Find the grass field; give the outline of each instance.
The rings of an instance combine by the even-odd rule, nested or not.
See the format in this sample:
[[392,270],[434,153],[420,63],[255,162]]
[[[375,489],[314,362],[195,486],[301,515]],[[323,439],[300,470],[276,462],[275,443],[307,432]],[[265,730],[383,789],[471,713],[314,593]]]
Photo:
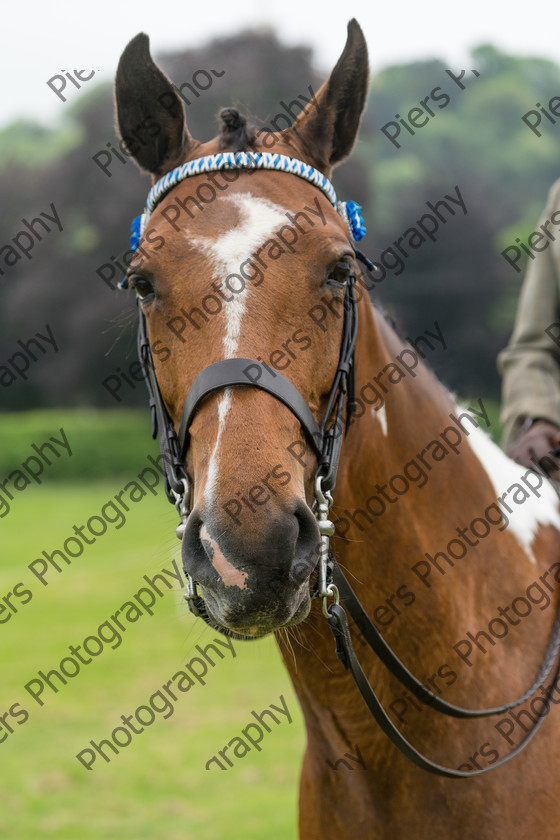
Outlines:
[[[162,708],[153,721],[116,755],[106,746],[107,763],[99,754],[89,771],[75,757],[94,743],[110,738],[123,716],[133,715],[198,654],[197,648],[222,637],[189,615],[178,580],[170,590],[160,581],[162,597],[154,595],[153,615],[130,612],[123,619],[124,605],[146,586],[145,577],[172,570],[172,560],[180,561],[176,536],[177,515],[164,496],[160,480],[157,496],[149,493],[131,503],[124,522],[113,516],[105,505],[148,465],[147,454],[158,454],[150,438],[147,412],[37,412],[0,415],[0,483],[33,453],[32,443],[39,445],[63,428],[73,455],[62,455],[35,481],[14,491],[9,510],[0,505],[0,836],[9,840],[296,840],[297,787],[305,736],[300,708],[272,637],[253,643],[236,643],[187,693],[177,692],[172,714],[158,698],[153,702]],[[232,767],[205,769],[207,762],[254,720],[252,711],[260,712],[283,697],[293,722],[282,716],[260,746],[235,759]],[[60,572],[40,560],[44,551],[51,554],[92,517],[108,511],[107,529],[67,565],[58,554]],[[78,662],[75,652],[89,636],[104,635],[104,650],[81,665],[78,674],[67,658],[67,685],[53,676],[51,689],[39,674],[61,669],[65,657]],[[124,628],[120,645],[108,627],[99,629],[119,609]],[[499,434],[496,405],[487,405],[493,417],[492,432]],[[77,554],[80,543],[67,543]]]
[[[106,748],[109,764],[99,757],[88,772],[75,757],[93,741],[109,738],[123,715],[131,715],[197,654],[196,645],[204,646],[219,636],[189,615],[177,581],[156,600],[152,617],[145,613],[133,623],[121,618],[126,629],[119,647],[108,645],[55,693],[47,685],[40,696],[42,707],[24,687],[42,671],[60,670],[62,660],[76,649],[146,584],[143,575],[153,576],[179,559],[179,544],[175,537],[176,515],[161,491],[132,504],[125,523],[118,529],[112,525],[67,566],[60,558],[61,573],[51,567],[43,585],[28,566],[58,547],[92,516],[146,465],[146,453],[154,450],[147,434],[136,447],[137,459],[106,480],[60,481],[46,471],[41,485],[33,484],[15,495],[11,511],[0,520],[0,595],[18,611],[0,610],[0,716],[4,723],[0,730],[0,835],[10,840],[53,838],[60,840],[192,840],[296,840],[297,787],[304,737],[301,714],[273,639],[234,644],[235,659],[228,650],[207,672],[205,686],[197,683],[186,693],[178,695],[173,714],[166,719],[161,714],[116,755]],[[205,768],[205,763],[252,721],[251,711],[281,704],[282,694],[294,722],[285,719],[264,736],[260,752],[253,749],[226,771]],[[5,415],[1,422],[4,466],[0,480],[7,476],[5,440],[9,440],[13,470],[34,440],[41,441],[44,428],[73,428],[74,417],[29,415],[28,426]],[[86,433],[76,437],[73,458],[91,459],[91,440]],[[20,597],[8,595],[19,584]]]

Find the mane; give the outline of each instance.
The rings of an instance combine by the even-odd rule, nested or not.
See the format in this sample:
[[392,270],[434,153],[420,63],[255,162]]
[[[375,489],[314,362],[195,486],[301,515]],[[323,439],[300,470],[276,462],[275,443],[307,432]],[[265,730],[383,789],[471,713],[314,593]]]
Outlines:
[[[374,301],[370,295],[370,301],[376,313],[381,317],[383,322],[388,326],[403,345],[406,345],[407,339],[403,328],[394,312],[392,305],[385,302],[381,303],[378,299]],[[436,384],[440,386],[445,392],[453,404],[459,408],[465,400],[452,389],[440,376],[435,370],[432,361],[425,355],[421,360],[423,365],[433,378]]]
[[219,114],[219,118],[222,123],[219,144],[220,149],[231,147],[233,151],[247,151],[247,149],[255,144],[256,136],[256,127],[247,123],[247,118],[234,108],[228,107],[221,110]]
[[400,323],[396,319],[397,317],[393,310],[392,306],[386,302],[382,303],[378,300],[374,301],[370,299],[370,300],[374,309],[392,329],[400,340],[405,341],[404,331]]

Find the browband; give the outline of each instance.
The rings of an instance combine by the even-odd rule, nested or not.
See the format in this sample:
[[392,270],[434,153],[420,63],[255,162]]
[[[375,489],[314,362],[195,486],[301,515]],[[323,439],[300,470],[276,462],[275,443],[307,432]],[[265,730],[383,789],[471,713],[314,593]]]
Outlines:
[[274,154],[267,152],[229,152],[205,156],[188,162],[172,170],[160,179],[149,191],[144,212],[133,220],[131,243],[132,250],[136,250],[150,215],[161,200],[172,188],[182,181],[201,174],[223,170],[237,170],[241,169],[283,171],[301,178],[314,185],[323,192],[345,222],[353,239],[358,242],[366,233],[366,228],[360,212],[361,208],[356,202],[350,201],[344,202],[338,201],[333,185],[324,174],[312,166],[298,159],[279,154]]

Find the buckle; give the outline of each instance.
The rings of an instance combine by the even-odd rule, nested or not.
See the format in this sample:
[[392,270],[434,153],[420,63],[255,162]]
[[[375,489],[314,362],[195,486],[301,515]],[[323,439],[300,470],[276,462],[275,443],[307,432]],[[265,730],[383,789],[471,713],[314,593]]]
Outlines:
[[184,477],[179,480],[183,487],[183,494],[179,493],[172,488],[170,488],[174,498],[175,498],[175,505],[181,520],[180,524],[176,528],[177,539],[182,540],[185,530],[187,521],[190,511],[190,487],[187,478]]
[[337,587],[332,582],[332,565],[330,561],[330,547],[329,540],[335,531],[335,524],[328,519],[328,513],[333,500],[329,490],[323,490],[324,477],[318,469],[315,479],[315,499],[313,511],[317,519],[320,535],[320,549],[318,569],[317,596],[322,599],[322,610],[325,617],[329,618],[327,603],[329,597],[334,598],[336,604],[340,601]]

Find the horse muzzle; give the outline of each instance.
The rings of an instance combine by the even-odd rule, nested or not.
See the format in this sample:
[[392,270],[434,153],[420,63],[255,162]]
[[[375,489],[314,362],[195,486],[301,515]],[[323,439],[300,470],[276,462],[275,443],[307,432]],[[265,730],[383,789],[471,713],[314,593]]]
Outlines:
[[304,500],[296,499],[255,520],[253,513],[245,516],[237,524],[220,515],[196,506],[188,517],[182,543],[183,568],[201,588],[207,611],[216,624],[226,629],[251,637],[261,636],[285,626],[297,623],[307,616],[310,604],[309,580],[319,558],[320,536],[317,521]]

